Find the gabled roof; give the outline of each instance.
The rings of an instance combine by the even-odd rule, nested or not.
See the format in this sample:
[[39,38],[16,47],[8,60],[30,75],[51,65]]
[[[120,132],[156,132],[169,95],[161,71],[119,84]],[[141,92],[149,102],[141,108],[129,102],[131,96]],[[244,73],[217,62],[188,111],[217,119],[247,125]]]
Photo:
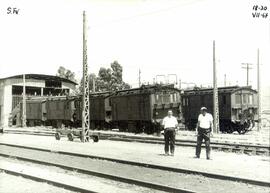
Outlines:
[[[230,86],[228,87],[219,87],[218,89],[218,93],[233,93],[239,90],[247,90],[255,92],[257,91],[254,90],[250,88],[252,87],[248,86],[241,87],[239,86]],[[194,88],[196,89],[188,90],[184,90],[184,95],[194,95],[205,94],[209,94],[213,93],[213,88]]]
[[[25,74],[25,78],[28,79],[45,80],[49,80],[60,81],[70,83],[76,85],[77,85],[77,83],[71,80],[64,78],[56,76],[51,75],[37,74]],[[21,74],[19,75],[17,75],[4,78],[0,78],[0,80],[15,79],[22,79],[23,77],[23,75]]]

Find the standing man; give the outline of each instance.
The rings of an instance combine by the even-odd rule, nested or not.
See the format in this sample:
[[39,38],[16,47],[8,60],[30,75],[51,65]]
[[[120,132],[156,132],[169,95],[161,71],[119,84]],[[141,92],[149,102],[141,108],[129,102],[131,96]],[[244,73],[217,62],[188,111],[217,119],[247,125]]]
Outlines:
[[202,107],[201,109],[201,113],[198,118],[198,122],[196,130],[197,136],[196,156],[196,158],[200,158],[201,149],[201,145],[204,138],[205,141],[206,151],[206,157],[209,161],[210,157],[210,133],[212,132],[213,124],[213,118],[211,114],[209,113],[207,113],[207,109],[206,107]]
[[165,155],[169,155],[169,144],[170,146],[170,152],[172,156],[174,156],[175,136],[175,131],[178,125],[178,121],[177,120],[173,115],[172,109],[168,111],[168,116],[166,116],[163,120],[162,124],[164,128],[164,132],[165,148]]

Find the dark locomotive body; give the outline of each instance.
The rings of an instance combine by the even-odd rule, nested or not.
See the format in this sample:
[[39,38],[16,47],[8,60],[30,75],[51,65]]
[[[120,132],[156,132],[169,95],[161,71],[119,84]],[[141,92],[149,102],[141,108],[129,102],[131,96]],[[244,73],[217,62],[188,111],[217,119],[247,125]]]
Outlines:
[[[112,92],[93,93],[89,95],[90,103],[90,129],[111,129],[118,128],[120,131],[154,133],[160,131],[161,121],[167,115],[167,111],[171,109],[178,120],[185,124],[189,130],[193,130],[196,126],[200,108],[204,106],[208,108],[209,112],[213,114],[213,90],[197,88],[192,90],[186,90],[181,95],[180,91],[172,86],[156,85],[151,86],[143,86],[139,88]],[[224,87],[218,89],[219,101],[219,109],[220,131],[229,133],[236,131],[243,133],[254,126],[254,122],[257,121],[257,92],[249,87],[238,87]],[[48,125],[59,128],[63,125],[70,127],[81,127],[82,119],[82,96],[62,96],[60,97],[35,97],[26,101],[26,109],[27,125],[32,126],[43,124]]]
[[[112,92],[93,93],[89,95],[90,105],[90,129],[108,129],[117,128],[121,131],[154,133],[160,131],[160,121],[167,115],[167,111],[171,109],[180,122],[181,116],[181,105],[180,90],[173,88],[173,86],[166,86],[156,85],[154,86],[143,86],[139,88]],[[51,125],[58,128],[63,125],[71,127],[81,127],[82,117],[82,97],[80,96],[71,97],[65,96],[60,97],[34,98],[26,101],[27,107],[27,121],[32,123],[31,126],[33,126],[39,121],[46,125]]]
[[181,117],[181,107],[180,90],[173,88],[173,86],[164,86],[157,85],[153,86],[143,86],[139,88],[120,91],[116,92],[110,96],[110,102],[112,111],[112,128],[119,128],[120,131],[125,131],[139,133],[141,132],[150,133],[160,132],[160,123],[162,119],[166,116],[169,109],[173,110],[174,114],[180,121]]
[[[220,131],[230,133],[237,131],[240,133],[244,133],[250,129],[254,126],[254,122],[257,121],[257,92],[249,87],[240,87],[237,86],[233,87],[224,87],[218,89],[219,115]],[[213,114],[213,89],[202,89],[198,88],[191,90],[186,90],[182,96],[183,114],[184,120],[186,127],[190,130],[194,130],[196,126],[199,113],[201,107],[203,106],[207,107],[210,113]]]
[[101,92],[103,93],[98,93],[90,94],[90,128],[93,129],[106,129],[110,128],[111,122],[111,108],[109,102],[109,100],[110,92]]
[[[46,120],[46,104],[45,100],[27,100],[26,103],[26,112],[27,122],[26,122],[28,126],[42,125]],[[20,105],[20,109],[22,109],[22,102]]]

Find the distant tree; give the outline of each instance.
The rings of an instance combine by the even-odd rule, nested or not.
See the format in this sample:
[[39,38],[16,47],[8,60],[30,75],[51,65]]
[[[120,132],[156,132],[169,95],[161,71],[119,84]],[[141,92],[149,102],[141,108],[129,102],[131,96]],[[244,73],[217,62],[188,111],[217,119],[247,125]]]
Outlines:
[[[102,67],[99,69],[98,76],[97,76],[93,73],[89,74],[89,88],[90,92],[94,92],[93,84],[94,86],[93,82],[95,81],[95,91],[97,92],[108,91],[121,90],[126,89],[130,89],[131,87],[129,84],[124,82],[122,78],[122,74],[123,70],[122,66],[116,61],[115,60],[112,64],[111,62],[111,68],[106,68]],[[80,84],[77,90],[76,91],[77,94],[82,94],[83,92],[83,83],[81,78]],[[60,72],[62,69],[59,68]]]
[[75,73],[70,71],[71,70],[69,70],[62,66],[61,65],[57,71],[56,77],[57,76],[63,78],[69,79],[70,80],[76,82],[75,75]]
[[97,83],[96,85],[99,91],[111,91],[118,90],[129,89],[130,87],[130,85],[129,85],[123,81],[122,76],[123,69],[121,65],[116,61],[110,64],[111,68],[103,68],[105,67],[100,68],[96,82]]

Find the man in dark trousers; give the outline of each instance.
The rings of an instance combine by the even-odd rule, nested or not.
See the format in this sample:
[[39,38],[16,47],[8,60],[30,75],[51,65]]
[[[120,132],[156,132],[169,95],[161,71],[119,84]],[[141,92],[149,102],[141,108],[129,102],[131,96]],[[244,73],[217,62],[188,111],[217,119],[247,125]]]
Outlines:
[[196,158],[200,158],[201,149],[201,145],[204,138],[205,141],[206,151],[206,157],[209,161],[210,157],[210,135],[212,131],[213,125],[213,118],[211,114],[209,113],[207,113],[207,109],[206,107],[202,107],[201,110],[201,112],[198,118],[198,122],[196,130],[197,136],[196,156]]
[[165,155],[169,155],[169,144],[170,146],[170,152],[172,156],[174,156],[175,142],[175,131],[178,125],[178,121],[177,120],[173,115],[172,109],[168,111],[168,116],[167,116],[163,119],[162,124],[164,128],[164,132],[165,148]]

